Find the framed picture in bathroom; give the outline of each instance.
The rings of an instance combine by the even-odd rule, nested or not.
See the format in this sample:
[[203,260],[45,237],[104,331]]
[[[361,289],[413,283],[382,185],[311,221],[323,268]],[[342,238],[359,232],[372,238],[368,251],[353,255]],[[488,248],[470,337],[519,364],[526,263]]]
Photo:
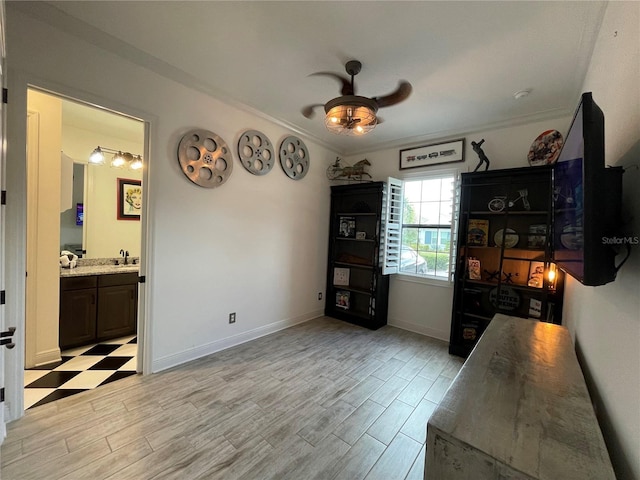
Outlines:
[[140,180],[117,178],[117,220],[140,220],[142,201],[142,188]]

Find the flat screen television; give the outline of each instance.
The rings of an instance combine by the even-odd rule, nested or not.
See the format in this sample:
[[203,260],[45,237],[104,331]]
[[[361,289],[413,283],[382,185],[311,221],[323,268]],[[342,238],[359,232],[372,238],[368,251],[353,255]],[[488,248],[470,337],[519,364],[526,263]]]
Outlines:
[[83,203],[77,203],[76,208],[76,226],[83,226],[84,213],[83,210]]
[[620,219],[623,167],[606,168],[604,158],[604,114],[594,101],[591,92],[583,93],[554,170],[554,260],[558,267],[585,285],[596,286],[614,281],[617,273],[615,262],[616,252],[614,248],[615,240],[611,240],[620,234]]

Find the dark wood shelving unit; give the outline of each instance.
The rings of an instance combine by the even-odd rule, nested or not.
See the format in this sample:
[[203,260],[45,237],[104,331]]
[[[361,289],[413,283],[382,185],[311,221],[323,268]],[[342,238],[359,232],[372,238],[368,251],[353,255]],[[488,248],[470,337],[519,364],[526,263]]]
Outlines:
[[[325,315],[376,330],[387,323],[389,276],[382,275],[381,244],[382,221],[386,197],[385,182],[371,182],[359,184],[331,186],[331,205]],[[349,219],[354,225],[347,236],[340,227],[341,220]],[[348,278],[343,285],[335,283],[336,269]],[[356,238],[356,232],[360,232],[365,238]]]
[[[560,324],[563,298],[563,273],[555,268],[555,280],[549,281],[548,273],[552,268],[553,200],[552,167],[528,167],[521,168],[469,173],[462,173],[455,276],[449,353],[464,356],[468,355],[496,313]],[[474,275],[470,273],[469,258],[480,264]],[[542,268],[543,274],[535,273]]]

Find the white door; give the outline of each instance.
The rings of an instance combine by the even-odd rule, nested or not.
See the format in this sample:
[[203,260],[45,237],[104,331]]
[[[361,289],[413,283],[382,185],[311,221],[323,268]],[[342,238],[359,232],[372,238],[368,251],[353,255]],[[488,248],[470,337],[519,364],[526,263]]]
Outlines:
[[[6,196],[5,173],[5,126],[6,110],[4,100],[0,104],[0,188],[2,192],[2,200],[0,208],[0,290],[2,293],[2,299],[0,306],[0,331],[3,332],[9,331],[6,324],[4,295],[5,289],[5,225],[6,211],[5,200]],[[0,346],[0,445],[3,442],[6,435],[6,427],[4,417],[5,406],[4,401],[5,392],[4,387],[4,362],[5,346]],[[0,86],[4,88],[5,84],[5,21],[4,0],[0,1]],[[0,341],[10,338],[8,337],[0,337]]]

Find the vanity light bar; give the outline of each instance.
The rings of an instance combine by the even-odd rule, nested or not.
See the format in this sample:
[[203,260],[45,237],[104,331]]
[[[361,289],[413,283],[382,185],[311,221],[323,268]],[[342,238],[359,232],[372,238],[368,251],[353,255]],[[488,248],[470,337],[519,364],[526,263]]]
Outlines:
[[141,155],[137,154],[135,155],[128,152],[124,152],[121,150],[117,150],[106,147],[97,146],[90,155],[88,162],[95,165],[105,165],[105,153],[114,154],[109,165],[115,168],[122,168],[125,166],[132,170],[140,170],[143,166],[143,161]]

